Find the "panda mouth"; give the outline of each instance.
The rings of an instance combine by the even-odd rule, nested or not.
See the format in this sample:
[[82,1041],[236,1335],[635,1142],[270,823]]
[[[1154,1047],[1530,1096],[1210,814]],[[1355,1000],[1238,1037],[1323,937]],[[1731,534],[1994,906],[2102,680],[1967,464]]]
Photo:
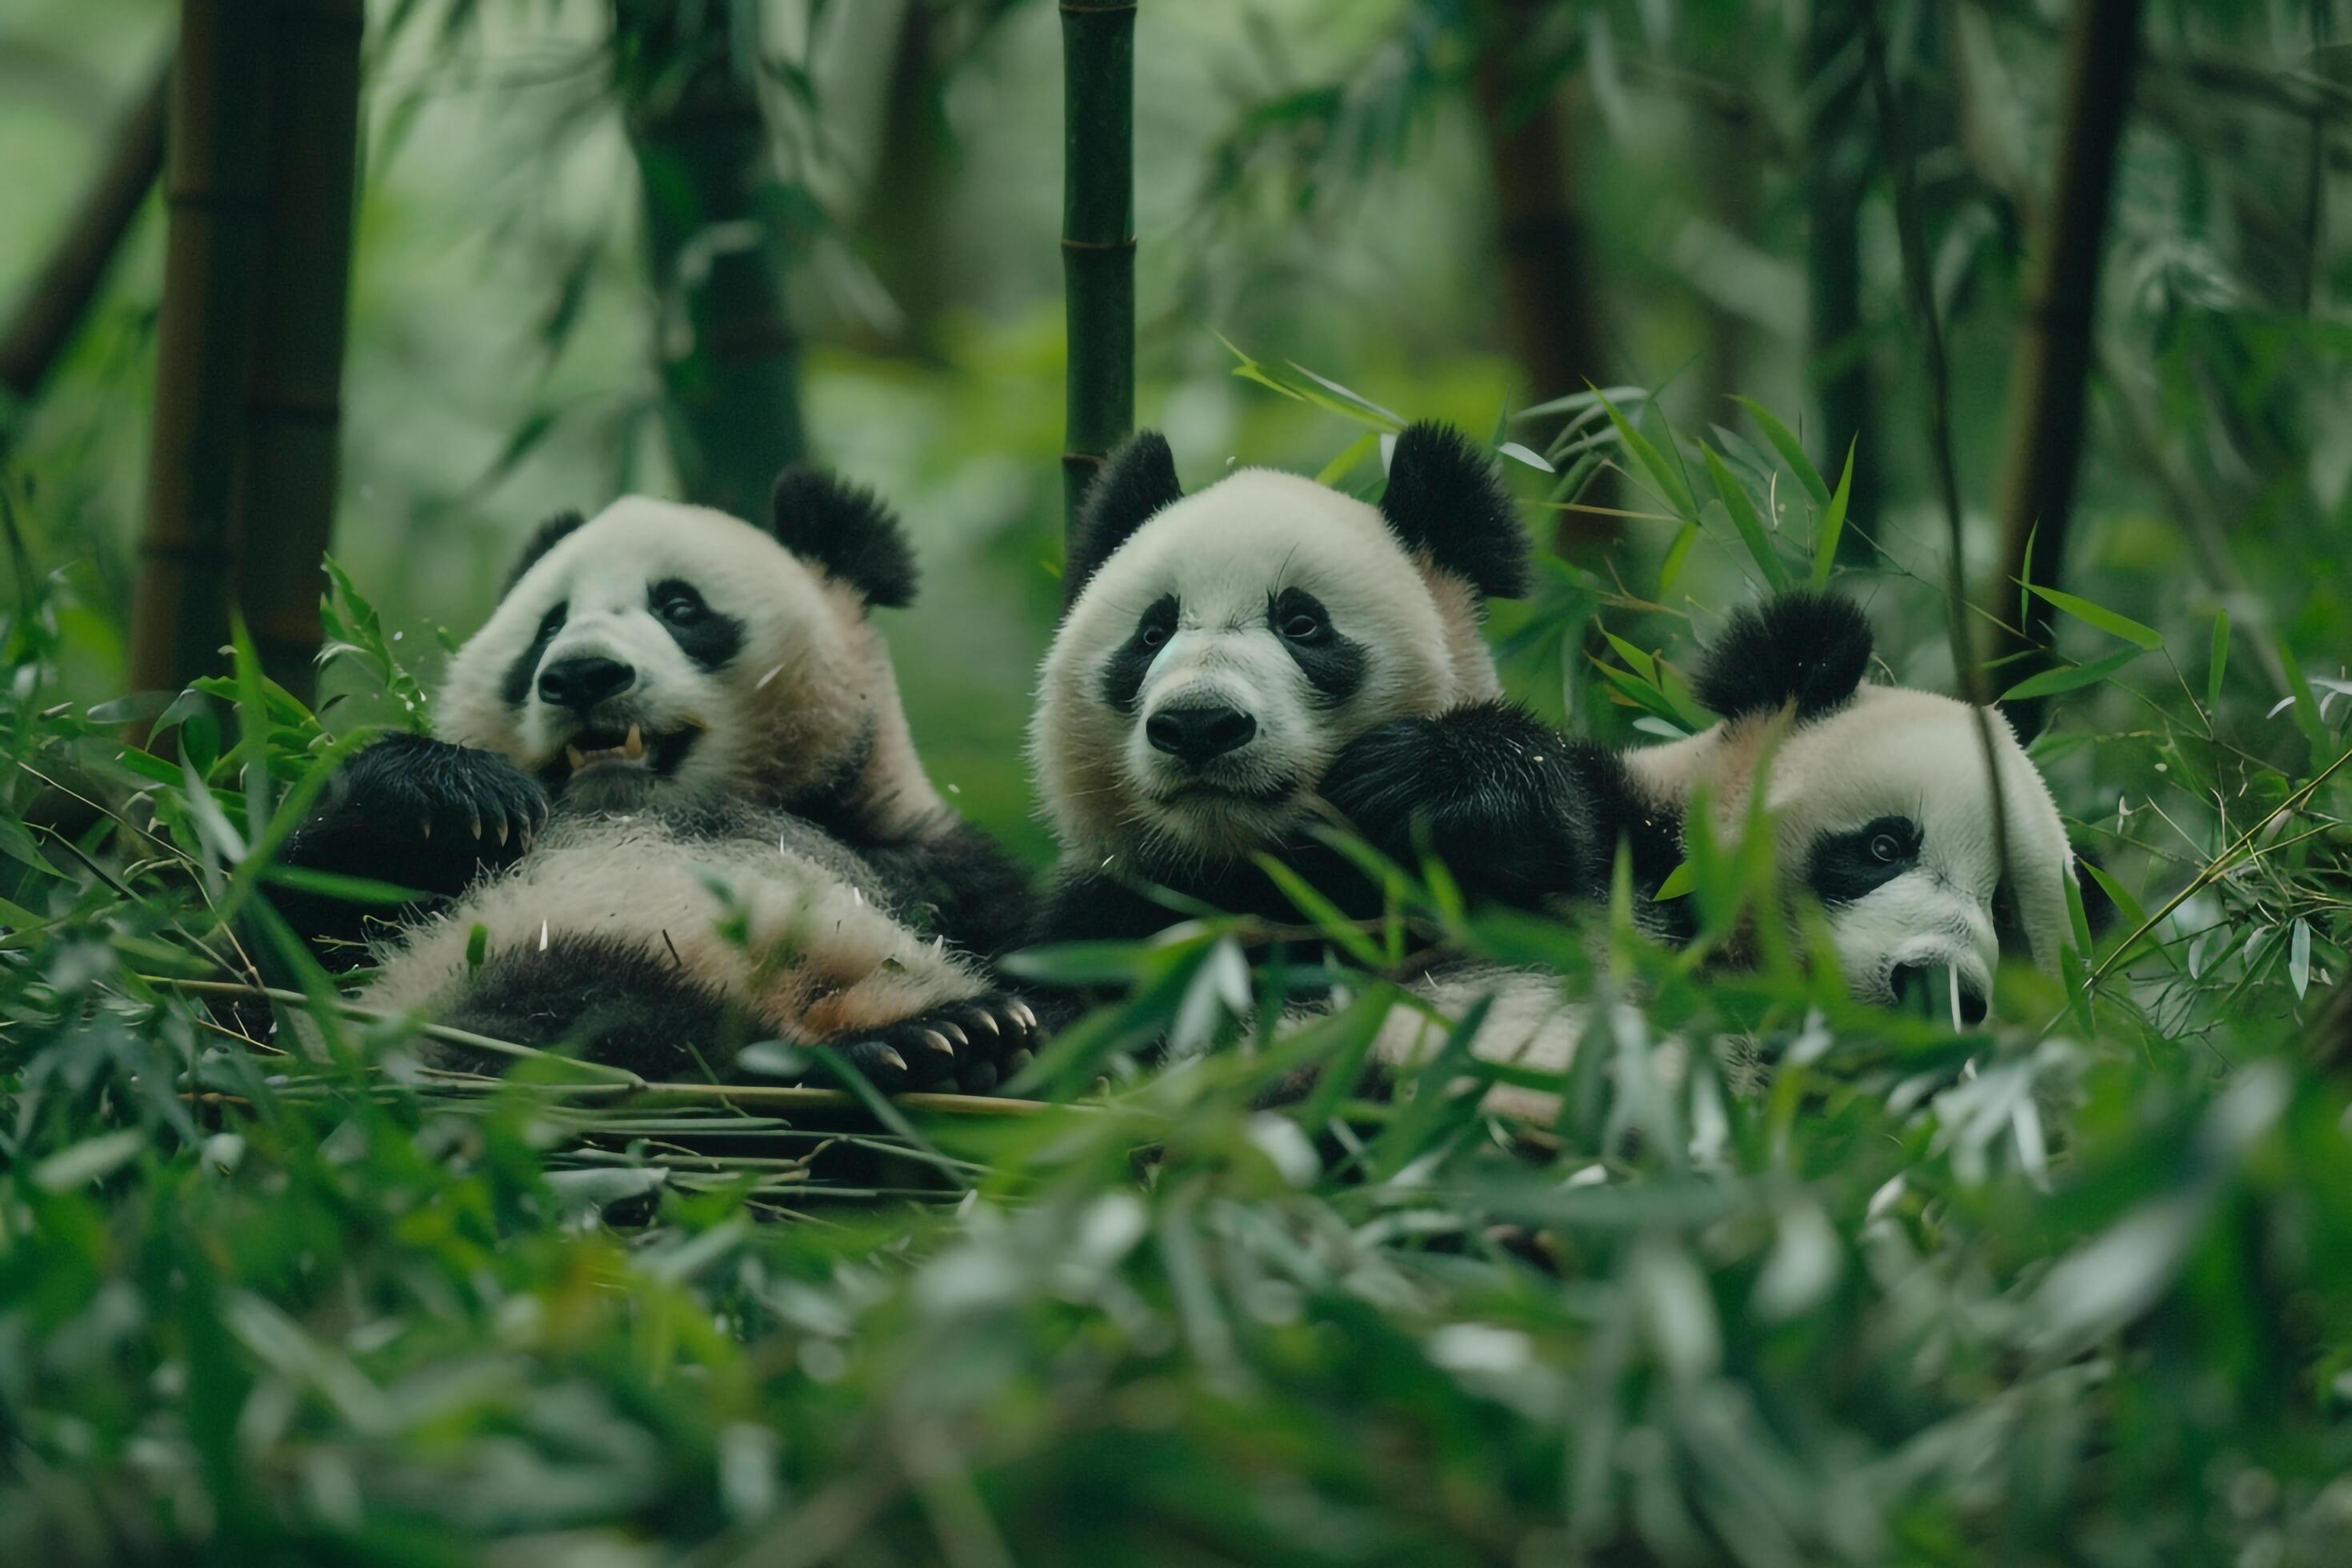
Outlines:
[[632,721],[624,731],[608,728],[582,730],[574,734],[543,772],[556,788],[590,773],[609,776],[635,772],[656,778],[674,773],[698,734],[698,727],[691,726],[647,736],[640,723]]
[[1158,798],[1160,805],[1168,806],[1202,802],[1233,805],[1276,806],[1291,799],[1296,791],[1294,786],[1286,784],[1251,788],[1220,784],[1205,780],[1191,780],[1160,793]]

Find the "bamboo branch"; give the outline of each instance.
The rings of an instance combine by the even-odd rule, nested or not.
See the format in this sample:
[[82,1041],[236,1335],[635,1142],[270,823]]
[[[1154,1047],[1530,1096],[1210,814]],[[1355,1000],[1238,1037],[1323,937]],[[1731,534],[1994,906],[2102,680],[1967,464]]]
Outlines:
[[113,259],[162,168],[171,70],[169,60],[156,70],[151,85],[116,123],[104,157],[67,227],[20,297],[13,316],[0,334],[0,385],[26,402],[32,400],[65,350],[96,295]]
[[330,544],[339,478],[340,386],[345,349],[357,164],[364,0],[282,0],[274,7],[273,114],[264,253],[251,387],[247,398],[236,558],[237,596],[266,674],[308,702],[320,641],[319,563]]
[[1065,84],[1065,205],[1062,247],[1066,289],[1066,525],[1075,521],[1083,493],[1112,449],[1133,426],[1135,332],[1133,162],[1133,38],[1137,0],[1061,0]]
[[268,174],[269,10],[258,0],[184,0],[168,113],[166,203],[169,223],[143,525],[131,619],[131,685],[133,690],[176,689],[212,665],[226,637],[237,502]]
[[[2079,0],[2070,24],[2063,59],[2062,103],[2056,173],[2026,281],[2025,303],[2011,363],[2011,419],[2000,511],[2002,532],[2000,584],[2057,584],[2066,544],[2083,443],[2086,388],[2093,351],[2095,296],[2117,149],[2127,109],[2139,34],[2139,0]],[[2017,633],[2002,637],[1999,654],[2025,656],[2004,667],[2021,678],[2046,666],[2054,609],[2030,595]],[[2011,705],[2011,715],[2027,735],[2039,728],[2043,704],[2038,700]]]

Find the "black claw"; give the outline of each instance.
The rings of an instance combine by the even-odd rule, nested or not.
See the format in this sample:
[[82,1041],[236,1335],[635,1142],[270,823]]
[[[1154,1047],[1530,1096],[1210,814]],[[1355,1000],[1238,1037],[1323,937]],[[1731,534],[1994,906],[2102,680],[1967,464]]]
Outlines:
[[971,1041],[968,1033],[958,1022],[947,1019],[937,1019],[932,1022],[929,1032],[945,1038],[949,1043],[951,1054],[959,1054],[971,1048]]

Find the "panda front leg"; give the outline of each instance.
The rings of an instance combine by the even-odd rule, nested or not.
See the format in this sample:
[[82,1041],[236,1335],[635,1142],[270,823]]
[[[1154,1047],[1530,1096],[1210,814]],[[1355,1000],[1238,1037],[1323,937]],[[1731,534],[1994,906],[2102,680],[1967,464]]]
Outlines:
[[1591,746],[1575,742],[1516,705],[1496,700],[1460,707],[1434,716],[1391,721],[1368,731],[1345,746],[1327,773],[1320,794],[1369,843],[1408,868],[1417,864],[1423,837],[1468,895],[1533,909],[1559,898],[1591,898],[1604,895],[1617,833],[1612,802],[1595,799]]
[[[1037,1017],[1025,1002],[992,985],[974,959],[908,925],[823,868],[789,856],[758,879],[733,881],[726,901],[734,906],[713,936],[679,942],[677,961],[717,994],[751,997],[751,1010],[763,1026],[782,1039],[826,1045],[886,1092],[950,1088],[982,1094],[1025,1065],[1043,1035]],[[715,880],[728,881],[724,868],[711,867]]]
[[[346,762],[330,781],[309,816],[290,835],[278,858],[285,865],[373,880],[415,890],[428,903],[457,897],[486,875],[519,860],[546,823],[551,805],[541,785],[501,754],[410,733],[376,741]],[[382,908],[287,889],[273,895],[274,904],[330,968],[348,968],[362,960],[367,917]]]

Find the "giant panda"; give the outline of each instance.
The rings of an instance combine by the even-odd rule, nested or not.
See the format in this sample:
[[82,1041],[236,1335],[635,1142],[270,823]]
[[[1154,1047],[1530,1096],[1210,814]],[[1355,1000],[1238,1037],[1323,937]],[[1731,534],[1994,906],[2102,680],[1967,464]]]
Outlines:
[[[1253,857],[1270,853],[1307,877],[1354,919],[1380,913],[1379,891],[1310,834],[1318,822],[1348,828],[1404,863],[1433,847],[1470,898],[1553,910],[1606,895],[1621,845],[1628,854],[1637,922],[1670,942],[1692,934],[1684,903],[1655,897],[1685,854],[1687,815],[1703,792],[1724,826],[1740,822],[1766,740],[1777,741],[1769,789],[1785,864],[1824,908],[1851,989],[1868,1002],[1924,995],[1937,976],[1963,1025],[1982,1019],[2000,927],[2013,927],[2035,962],[2051,967],[2065,928],[2066,837],[2046,787],[2004,724],[1993,725],[2012,867],[1996,865],[1976,711],[1929,692],[1864,685],[1872,643],[1861,611],[1831,595],[1793,595],[1732,618],[1697,686],[1723,721],[1687,741],[1627,752],[1565,736],[1505,700],[1479,627],[1486,598],[1524,591],[1527,538],[1489,464],[1457,432],[1415,425],[1398,437],[1377,505],[1289,475],[1246,468],[1187,496],[1164,441],[1146,431],[1118,451],[1091,490],[1068,552],[1065,613],[1044,663],[1030,742],[1040,797],[1064,850],[1034,938],[1148,937],[1203,905],[1296,925],[1298,910]],[[1582,1024],[1552,977],[1454,963],[1410,978],[1442,1015],[1491,998],[1474,1051],[1534,1068],[1563,1068]],[[1409,1065],[1438,1037],[1402,1011],[1379,1048],[1391,1065]],[[1541,1112],[1543,1098],[1496,1091],[1496,1108]]]
[[1245,468],[1186,495],[1164,438],[1146,430],[1125,443],[1090,489],[1066,556],[1064,613],[1043,664],[1029,741],[1040,800],[1063,851],[1032,935],[1036,942],[1150,936],[1202,905],[1295,926],[1303,917],[1255,857],[1276,856],[1356,919],[1379,914],[1381,891],[1311,832],[1318,824],[1349,827],[1394,858],[1430,844],[1474,894],[1528,904],[1605,884],[1620,837],[1632,837],[1643,873],[1662,881],[1675,860],[1671,824],[1620,811],[1632,798],[1612,752],[1561,736],[1507,700],[1481,627],[1488,599],[1525,593],[1530,570],[1528,536],[1489,460],[1457,431],[1421,423],[1398,435],[1377,504],[1282,471]]
[[[380,879],[432,896],[374,945],[382,967],[361,999],[523,1046],[567,1046],[654,1078],[716,1070],[747,1039],[833,1044],[884,1089],[952,1083],[982,1089],[1033,1043],[1034,1015],[991,983],[984,961],[1008,944],[1028,906],[1024,879],[993,846],[946,807],[921,771],[872,607],[910,602],[914,563],[896,519],[870,492],[802,468],[776,483],[771,531],[704,508],[628,496],[590,519],[568,512],[541,524],[512,570],[496,610],[450,661],[432,736],[393,736],[363,749],[334,778],[285,850],[289,863]],[[305,900],[299,923],[330,957],[364,934],[356,909]]]

